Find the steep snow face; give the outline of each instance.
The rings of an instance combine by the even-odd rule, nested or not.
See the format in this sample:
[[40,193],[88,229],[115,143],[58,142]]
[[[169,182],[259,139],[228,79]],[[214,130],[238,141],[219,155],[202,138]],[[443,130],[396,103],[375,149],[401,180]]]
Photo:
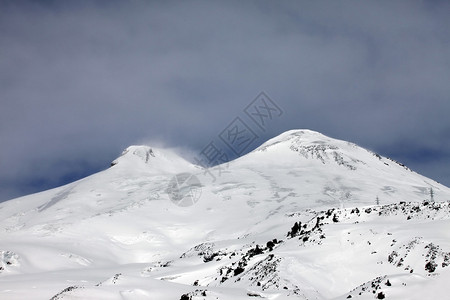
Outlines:
[[[184,160],[172,151],[144,146],[131,146],[104,171],[59,188],[0,203],[0,299],[63,299],[72,297],[102,299],[180,299],[181,295],[211,299],[245,299],[257,296],[268,299],[283,299],[290,297],[301,299],[326,299],[347,296],[352,287],[369,297],[362,289],[382,275],[383,285],[388,278],[393,284],[412,283],[419,290],[421,280],[431,287],[448,278],[448,229],[448,204],[424,205],[422,201],[430,198],[429,191],[433,187],[435,201],[445,202],[450,199],[449,189],[390,160],[347,142],[333,139],[312,131],[294,130],[273,138],[249,154],[227,164],[204,170]],[[178,173],[196,175],[201,191],[192,206],[178,207],[171,200],[169,187]],[[406,256],[405,247],[413,240],[419,252]],[[401,257],[411,266],[397,277]],[[389,214],[390,204],[401,201],[418,203],[400,205]],[[300,221],[307,226],[293,232],[293,223]],[[409,290],[397,287],[390,290],[406,296]],[[376,198],[384,208],[366,206],[375,204]],[[428,259],[417,260],[421,254],[429,255]],[[444,274],[435,281],[430,275]],[[353,257],[365,257],[360,261],[352,261]],[[410,268],[421,271],[409,275]],[[392,247],[392,239],[399,241]],[[421,225],[420,233],[414,227]],[[364,238],[369,233],[372,239]]]

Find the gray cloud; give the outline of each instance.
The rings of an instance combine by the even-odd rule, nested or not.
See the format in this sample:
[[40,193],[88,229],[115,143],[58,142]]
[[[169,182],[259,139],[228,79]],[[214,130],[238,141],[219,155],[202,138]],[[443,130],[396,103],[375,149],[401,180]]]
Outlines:
[[1,2],[0,17],[0,200],[56,185],[104,168],[128,145],[150,140],[159,140],[171,147],[184,147],[197,152],[219,133],[263,89],[284,109],[285,114],[262,133],[259,142],[284,131],[295,128],[310,128],[338,138],[349,140],[400,160],[416,170],[449,185],[450,122],[447,115],[450,110],[450,57],[449,52],[450,22],[447,18],[450,6],[446,1],[382,1],[372,2],[350,1],[245,1],[212,2],[208,1],[171,2],[127,1],[66,3],[39,1],[18,2]]

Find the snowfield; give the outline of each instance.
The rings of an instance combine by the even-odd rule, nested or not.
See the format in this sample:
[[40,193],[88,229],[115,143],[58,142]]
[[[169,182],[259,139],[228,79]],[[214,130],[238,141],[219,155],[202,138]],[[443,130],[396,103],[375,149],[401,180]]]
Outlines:
[[[229,163],[206,170],[188,162],[169,150],[140,146],[131,146],[106,170],[62,187],[0,203],[0,299],[294,299],[449,299],[450,273],[450,189],[409,169],[405,166],[348,142],[333,139],[309,130],[291,130],[271,139],[252,152]],[[195,175],[199,182],[192,205],[179,206],[174,199],[174,176],[181,173]]]

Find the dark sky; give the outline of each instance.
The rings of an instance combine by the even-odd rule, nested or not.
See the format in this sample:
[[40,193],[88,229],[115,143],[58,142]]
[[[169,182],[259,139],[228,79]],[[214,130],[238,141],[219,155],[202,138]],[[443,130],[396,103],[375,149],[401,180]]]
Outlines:
[[103,169],[130,144],[145,144],[177,148],[190,158],[212,140],[217,140],[220,133],[236,116],[249,123],[243,110],[262,90],[284,111],[282,115],[272,120],[264,129],[253,128],[258,136],[251,148],[286,130],[305,128],[353,142],[404,163],[414,170],[450,186],[450,17],[450,1],[152,1],[0,1],[0,201],[63,184]]

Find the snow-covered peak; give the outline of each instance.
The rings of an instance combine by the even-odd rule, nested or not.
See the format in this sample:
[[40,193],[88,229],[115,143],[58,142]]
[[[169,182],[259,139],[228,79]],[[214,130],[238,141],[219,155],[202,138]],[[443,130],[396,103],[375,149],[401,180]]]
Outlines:
[[[263,198],[263,194],[258,192],[261,188],[273,190],[274,196],[270,197],[271,201],[277,201],[283,197],[279,190],[290,191],[285,194],[295,193],[295,199],[301,199],[298,203],[304,207],[314,207],[322,204],[345,206],[358,203],[370,204],[378,197],[387,203],[391,203],[403,199],[418,201],[429,198],[430,188],[440,195],[440,200],[446,200],[450,194],[448,188],[432,180],[414,172],[401,164],[349,142],[331,138],[320,133],[309,130],[292,130],[283,133],[271,139],[250,153],[230,163],[229,169],[234,173],[241,172],[246,181],[250,181],[252,186],[245,189],[245,193],[249,194],[248,201],[257,202],[256,194]],[[252,173],[263,178],[251,182]],[[232,180],[233,175],[225,178],[224,182]],[[266,182],[267,186],[262,188],[262,182]]]
[[287,131],[269,140],[253,151],[247,157],[243,157],[241,161],[255,161],[255,159],[263,160],[267,163],[279,165],[289,164],[298,165],[303,165],[312,163],[337,165],[350,170],[356,170],[362,166],[368,166],[377,165],[383,167],[391,165],[395,165],[409,171],[405,166],[388,158],[383,157],[359,146],[353,143],[332,138],[311,130],[302,129]]
[[345,147],[347,146],[354,147],[356,146],[354,144],[336,139],[331,138],[320,133],[315,131],[304,129],[300,129],[296,130],[290,130],[283,133],[269,140],[256,149],[254,152],[265,151],[269,149],[274,150],[278,148],[287,146],[292,148],[292,146],[297,147],[307,147],[318,146],[321,148],[326,148],[335,149]]
[[311,130],[307,129],[292,129],[294,130],[289,130],[284,132],[273,138],[265,142],[260,148],[264,146],[269,146],[269,145],[281,142],[288,141],[294,138],[300,137],[304,139],[305,141],[322,140],[332,140],[332,139],[326,136],[321,133]]
[[127,147],[122,153],[121,156],[114,160],[111,164],[112,167],[118,165],[122,168],[142,168],[156,172],[165,173],[172,173],[183,172],[196,169],[193,165],[177,154],[173,150],[167,149],[161,149],[144,145],[135,145]]
[[146,163],[148,163],[151,157],[155,157],[155,154],[153,148],[148,146],[142,145],[134,145],[127,148],[126,148],[118,158],[111,163],[112,167],[113,166],[119,163],[119,161],[128,160],[135,160],[138,158]]

